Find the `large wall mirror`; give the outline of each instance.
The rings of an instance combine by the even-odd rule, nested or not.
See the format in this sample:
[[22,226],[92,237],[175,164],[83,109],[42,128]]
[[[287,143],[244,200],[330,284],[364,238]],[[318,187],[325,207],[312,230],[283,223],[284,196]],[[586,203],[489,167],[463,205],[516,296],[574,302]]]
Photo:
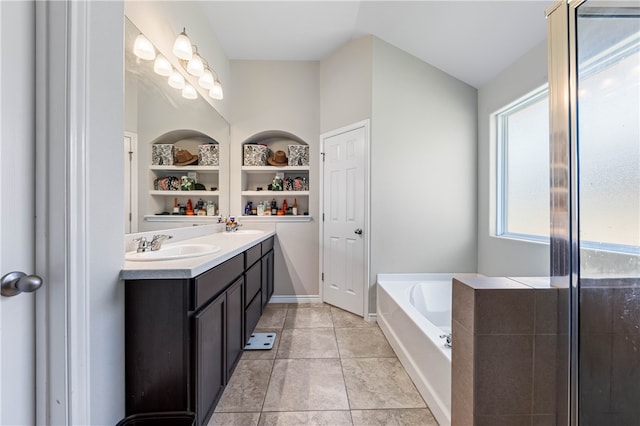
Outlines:
[[[197,99],[187,99],[182,96],[182,91],[169,86],[167,77],[154,73],[154,60],[142,60],[133,53],[134,40],[141,33],[132,21],[125,16],[124,56],[125,68],[125,175],[125,229],[130,233],[192,225],[196,223],[212,223],[218,219],[211,216],[191,216],[174,214],[174,204],[186,205],[189,199],[194,207],[200,199],[206,204],[211,201],[221,214],[229,211],[229,175],[228,166],[230,130],[228,122],[199,93]],[[180,165],[153,164],[159,161],[152,161],[152,147],[156,144],[173,145],[174,152],[181,150],[182,157],[187,153],[197,157],[201,145],[217,144],[218,166],[202,165],[184,158]],[[189,192],[178,190],[170,192],[164,187],[158,187],[159,179],[184,176],[193,177],[198,185],[196,190]],[[172,52],[159,52],[166,56]],[[185,70],[177,69],[184,74]]]

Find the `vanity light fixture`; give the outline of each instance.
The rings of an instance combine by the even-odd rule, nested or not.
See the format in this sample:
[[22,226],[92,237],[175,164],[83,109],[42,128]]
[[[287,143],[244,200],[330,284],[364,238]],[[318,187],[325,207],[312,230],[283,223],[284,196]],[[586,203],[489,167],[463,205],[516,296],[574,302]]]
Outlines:
[[185,85],[185,80],[183,76],[178,71],[174,69],[168,79],[168,85],[176,89],[184,89]]
[[158,75],[165,76],[170,76],[173,71],[173,67],[169,62],[162,54],[158,54],[155,60],[154,65],[154,70]]
[[201,57],[198,53],[196,47],[192,57],[188,62],[186,68],[188,73],[197,77],[201,77],[204,72],[204,65],[203,61]]
[[196,99],[197,97],[197,93],[195,89],[191,84],[187,83],[186,83],[182,91],[182,96],[187,99]]
[[210,89],[209,94],[210,97],[217,100],[222,100],[224,96],[222,86],[220,82],[216,76],[213,87]]
[[139,58],[145,60],[151,60],[155,59],[156,55],[155,49],[151,42],[141,33],[136,37],[133,50],[135,55]]
[[201,87],[208,90],[213,88],[214,86],[214,78],[213,74],[207,65],[204,71],[200,77],[198,82]]
[[179,34],[174,43],[173,50],[174,55],[180,59],[188,61],[192,59],[193,55],[192,42],[186,34],[186,29],[183,27],[183,31]]
[[[186,30],[183,26],[183,31],[179,34],[174,43],[173,51],[182,67],[191,75],[197,77],[199,86],[209,91],[209,96],[214,99],[219,100],[223,99],[223,91],[222,86],[215,71],[210,67],[208,63],[198,52],[198,47],[194,45],[186,34]],[[178,77],[173,74],[178,74],[175,70],[169,78],[169,84],[173,87],[183,89],[183,96],[189,99],[193,99],[197,98],[197,92],[194,87],[188,84],[185,87],[185,80],[183,76],[180,82]]]

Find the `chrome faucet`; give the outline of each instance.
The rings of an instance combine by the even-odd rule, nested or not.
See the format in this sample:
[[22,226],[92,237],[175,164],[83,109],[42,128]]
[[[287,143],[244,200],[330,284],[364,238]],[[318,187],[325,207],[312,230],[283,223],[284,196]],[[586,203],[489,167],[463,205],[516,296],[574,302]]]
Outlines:
[[452,346],[452,333],[447,333],[449,334],[445,334],[438,336],[441,338],[445,339],[444,347],[451,348]]
[[148,241],[146,237],[140,237],[133,240],[138,242],[137,251],[138,253],[143,252],[152,251],[156,251],[160,249],[164,241],[173,237],[170,235],[154,235],[151,241]]
[[242,226],[243,225],[235,221],[227,221],[226,224],[225,228],[226,232],[233,232],[237,231],[240,226]]
[[146,237],[142,237],[132,240],[138,242],[137,250],[135,250],[139,253],[148,251],[150,248],[149,242],[147,241]]
[[173,238],[171,235],[154,235],[151,242],[149,243],[150,247],[150,250],[155,251],[159,250],[165,240]]

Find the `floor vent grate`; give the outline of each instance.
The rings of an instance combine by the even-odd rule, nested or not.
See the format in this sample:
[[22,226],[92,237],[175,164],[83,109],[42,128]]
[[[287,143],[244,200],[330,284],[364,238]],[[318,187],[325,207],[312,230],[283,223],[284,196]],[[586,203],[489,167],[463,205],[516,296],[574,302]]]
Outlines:
[[272,349],[275,341],[276,333],[253,333],[249,339],[248,342],[244,348],[244,350],[268,350]]

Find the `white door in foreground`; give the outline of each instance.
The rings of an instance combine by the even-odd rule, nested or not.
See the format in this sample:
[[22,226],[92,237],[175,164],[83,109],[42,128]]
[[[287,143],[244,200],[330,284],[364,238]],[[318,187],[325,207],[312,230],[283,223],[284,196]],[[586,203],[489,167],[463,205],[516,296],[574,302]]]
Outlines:
[[[1,44],[0,81],[0,206],[0,276],[5,278],[6,283],[16,283],[17,276],[8,276],[12,272],[34,273],[35,263],[35,92],[35,6],[33,2],[11,2],[1,1],[0,6],[0,40]],[[32,425],[36,423],[35,408],[35,295],[29,292],[12,295],[13,291],[9,288],[3,290],[0,300],[0,425]]]

